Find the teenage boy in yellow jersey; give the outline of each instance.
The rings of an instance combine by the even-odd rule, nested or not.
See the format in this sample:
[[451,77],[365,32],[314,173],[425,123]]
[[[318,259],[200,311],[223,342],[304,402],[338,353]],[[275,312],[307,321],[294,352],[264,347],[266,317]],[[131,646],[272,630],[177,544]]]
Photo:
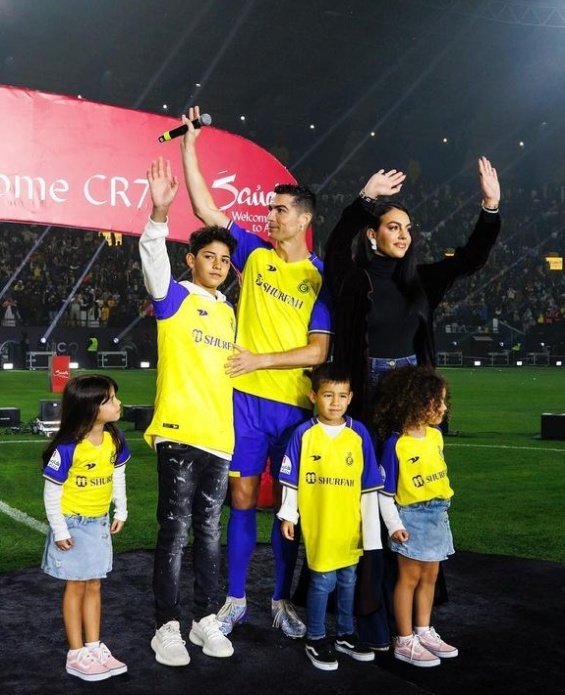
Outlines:
[[157,391],[153,418],[144,436],[157,453],[159,495],[157,513],[159,529],[155,555],[153,586],[155,601],[156,631],[151,643],[157,661],[170,666],[187,666],[190,658],[181,635],[180,576],[182,555],[191,526],[193,531],[194,607],[190,641],[202,647],[205,654],[216,657],[230,657],[234,647],[220,630],[217,619],[220,558],[220,515],[227,488],[228,472],[234,444],[232,397],[232,383],[224,368],[226,360],[233,351],[235,335],[234,310],[217,288],[226,280],[236,242],[225,228],[210,226],[194,232],[190,238],[186,262],[192,273],[192,282],[174,280],[166,247],[168,212],[178,190],[179,182],[171,172],[170,164],[161,158],[153,162],[147,174],[153,205],[152,211],[140,241],[140,254],[146,287],[152,298],[157,321],[158,343]]
[[[256,542],[256,507],[261,473],[269,456],[277,489],[277,509],[280,501],[279,469],[290,434],[296,426],[311,414],[310,383],[303,373],[304,368],[323,363],[327,356],[331,330],[330,311],[326,293],[322,291],[322,262],[307,249],[305,236],[315,214],[315,198],[312,192],[301,186],[288,185],[276,186],[267,217],[271,244],[235,224],[215,204],[200,170],[196,150],[196,141],[199,133],[190,122],[199,116],[199,109],[194,106],[183,120],[188,129],[181,146],[185,177],[194,212],[204,223],[226,226],[238,241],[238,248],[232,260],[243,276],[238,312],[238,329],[235,353],[227,360],[227,372],[233,379],[236,444],[230,470],[231,512],[228,527],[228,597],[218,615],[223,633],[228,635],[236,624],[244,621],[247,612],[245,589],[248,567]],[[275,516],[271,539],[274,551],[276,579],[271,608],[275,626],[292,638],[303,637],[306,630],[289,599],[298,546],[298,533],[294,541],[284,539],[280,531],[280,521]]]

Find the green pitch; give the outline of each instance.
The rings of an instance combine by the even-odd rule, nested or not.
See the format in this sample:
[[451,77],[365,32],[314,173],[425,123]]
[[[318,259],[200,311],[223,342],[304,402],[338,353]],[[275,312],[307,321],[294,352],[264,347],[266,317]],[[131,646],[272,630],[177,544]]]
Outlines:
[[[441,370],[451,383],[452,397],[450,430],[455,436],[446,436],[446,457],[455,494],[450,514],[456,549],[536,558],[565,562],[565,519],[562,511],[565,494],[565,441],[538,440],[541,412],[565,412],[565,371],[557,368],[456,368]],[[45,523],[42,500],[41,451],[47,441],[44,437],[31,433],[0,430],[0,572],[39,564],[43,547],[41,524]],[[133,458],[127,469],[129,518],[122,533],[114,538],[115,551],[153,548],[156,535],[156,483],[154,455],[131,422],[122,422]],[[0,407],[20,407],[23,425],[29,424],[38,415],[40,399],[50,399],[46,372],[0,372]],[[148,405],[153,402],[155,375],[154,370],[109,370],[108,374],[119,382],[122,404]],[[269,539],[271,514],[260,514],[259,540]]]

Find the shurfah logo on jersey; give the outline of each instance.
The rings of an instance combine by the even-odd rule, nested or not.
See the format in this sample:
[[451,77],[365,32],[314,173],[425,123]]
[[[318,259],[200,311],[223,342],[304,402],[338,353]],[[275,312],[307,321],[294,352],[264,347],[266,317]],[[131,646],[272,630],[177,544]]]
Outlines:
[[314,472],[307,472],[305,476],[306,482],[306,483],[311,484],[315,484],[316,482],[316,473]]
[[202,330],[196,328],[192,330],[192,336],[195,343],[198,344],[203,342],[206,345],[230,351],[233,349],[233,342],[224,339],[213,335],[204,334]]
[[412,479],[414,486],[417,488],[423,487],[425,483],[423,478],[421,475],[417,475],[412,478]]

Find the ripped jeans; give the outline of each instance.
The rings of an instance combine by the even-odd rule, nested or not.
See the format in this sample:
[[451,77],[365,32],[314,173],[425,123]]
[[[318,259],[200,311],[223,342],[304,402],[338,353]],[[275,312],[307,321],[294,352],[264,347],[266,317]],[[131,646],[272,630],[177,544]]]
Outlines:
[[195,621],[218,610],[218,588],[221,559],[220,534],[220,515],[227,489],[229,461],[195,447],[174,442],[162,442],[157,445],[158,483],[158,497],[157,518],[159,529],[155,553],[153,583],[157,629],[170,620],[181,621],[180,591],[182,558],[191,527],[193,532],[194,604],[193,617]]

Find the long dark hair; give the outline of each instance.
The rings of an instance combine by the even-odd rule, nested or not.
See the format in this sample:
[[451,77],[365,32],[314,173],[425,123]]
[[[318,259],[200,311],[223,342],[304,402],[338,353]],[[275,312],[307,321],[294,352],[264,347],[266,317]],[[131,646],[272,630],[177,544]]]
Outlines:
[[[417,271],[415,233],[413,228],[410,233],[411,237],[411,243],[403,258],[397,260],[394,278],[401,292],[412,302],[417,303],[419,309],[424,300],[424,295]],[[360,267],[366,269],[374,258],[375,254],[371,247],[367,234],[368,229],[378,229],[383,216],[392,210],[401,210],[410,217],[408,209],[401,203],[389,201],[375,205],[371,212],[376,221],[374,226],[367,226],[359,233],[354,254],[355,263]]]
[[[59,429],[45,449],[42,455],[43,462],[46,466],[59,443],[66,443],[79,442],[84,439],[93,427],[97,417],[100,405],[106,402],[110,397],[111,391],[118,392],[118,385],[111,377],[99,375],[83,375],[69,380],[63,391],[61,413],[61,424]],[[118,428],[114,422],[104,424],[104,429],[110,433],[116,449],[116,456],[121,452],[123,445]]]

